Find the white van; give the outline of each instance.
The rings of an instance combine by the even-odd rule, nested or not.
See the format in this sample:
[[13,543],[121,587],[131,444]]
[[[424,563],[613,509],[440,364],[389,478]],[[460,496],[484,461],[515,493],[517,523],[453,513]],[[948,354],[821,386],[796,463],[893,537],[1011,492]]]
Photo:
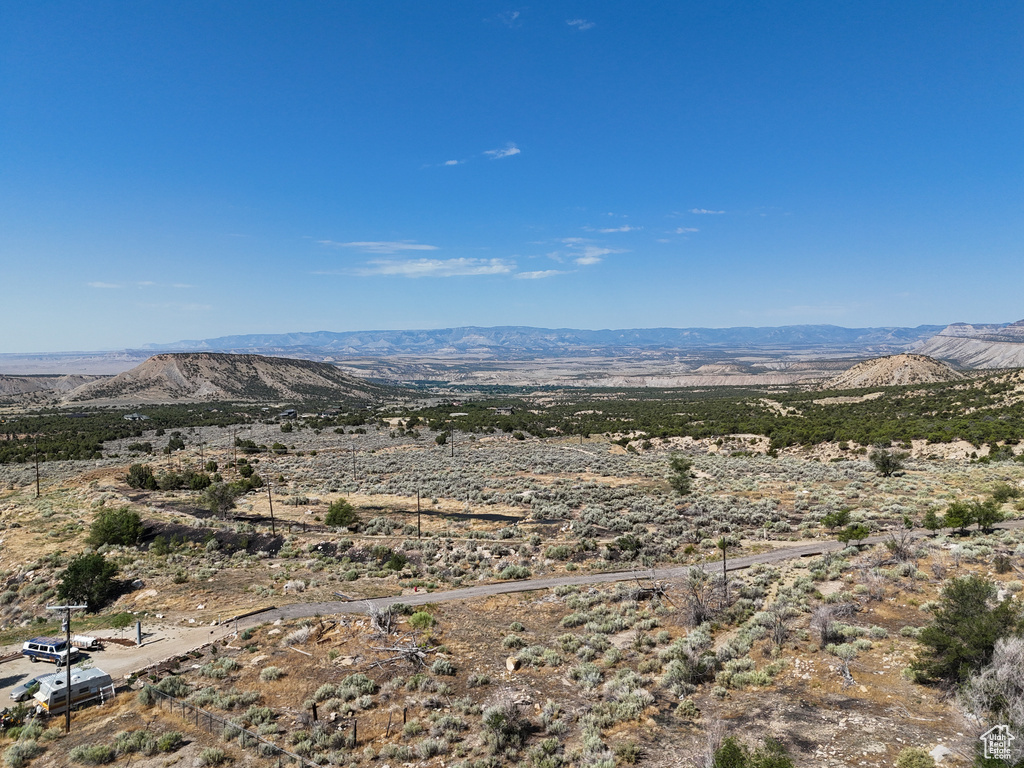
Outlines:
[[[91,668],[83,670],[73,669],[71,679],[71,706],[74,708],[95,701],[106,701],[114,696],[114,687],[111,677],[101,669]],[[58,672],[41,678],[39,690],[33,696],[37,712],[53,715],[65,713],[67,699],[66,672]]]
[[61,638],[36,637],[24,642],[21,653],[34,663],[39,660],[55,663],[59,667],[67,664],[69,658],[73,663],[80,654],[79,649],[73,646],[69,648],[66,640]]

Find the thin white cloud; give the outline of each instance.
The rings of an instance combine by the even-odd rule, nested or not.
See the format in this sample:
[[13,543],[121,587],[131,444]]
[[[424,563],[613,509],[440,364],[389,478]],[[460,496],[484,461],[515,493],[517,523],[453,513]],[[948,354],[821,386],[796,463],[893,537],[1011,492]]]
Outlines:
[[521,15],[520,11],[506,11],[498,14],[498,19],[507,26],[512,27],[517,27],[521,23],[516,23]]
[[100,289],[118,289],[122,287],[122,285],[96,281],[86,283],[90,287]]
[[149,287],[154,286],[157,284],[153,281],[140,281],[136,284],[141,287]]
[[431,259],[398,260],[384,259],[372,260],[364,267],[356,270],[356,274],[363,276],[388,276],[414,278],[425,277],[442,277],[475,276],[508,274],[514,272],[515,264],[501,259],[475,259],[471,258]]
[[693,214],[707,214],[718,215],[726,213],[724,210],[712,210],[701,208],[692,208],[689,212]]
[[181,283],[175,283],[170,286],[176,289],[189,289],[197,287],[191,284]]
[[568,271],[562,270],[541,270],[535,271],[521,272],[514,275],[514,279],[541,279],[569,273]]
[[590,21],[582,18],[577,18],[566,21],[567,25],[574,27],[579,30],[588,30],[596,26],[595,22]]
[[626,251],[596,245],[584,238],[569,237],[557,239],[557,242],[561,242],[566,246],[565,250],[558,250],[547,253],[547,257],[559,263],[571,263],[581,266],[590,266],[600,263],[606,255],[625,252]]
[[463,161],[455,160],[448,160],[443,163],[444,166],[455,166],[459,165]]
[[328,240],[318,240],[317,243],[324,246],[338,248],[349,248],[359,250],[367,253],[386,254],[392,254],[407,251],[433,251],[438,250],[437,246],[406,241],[365,241],[339,242]]
[[492,159],[500,159],[509,157],[520,154],[521,150],[513,143],[509,143],[503,149],[488,150],[482,153]]
[[699,230],[698,228],[688,227],[679,227],[674,230],[674,234],[684,234],[698,232]]
[[574,259],[574,263],[581,266],[587,266],[596,264],[601,262],[604,256],[616,252],[616,250],[589,245],[584,247],[583,253]]
[[600,233],[622,233],[641,230],[643,228],[626,225],[612,228],[603,228],[596,230]]

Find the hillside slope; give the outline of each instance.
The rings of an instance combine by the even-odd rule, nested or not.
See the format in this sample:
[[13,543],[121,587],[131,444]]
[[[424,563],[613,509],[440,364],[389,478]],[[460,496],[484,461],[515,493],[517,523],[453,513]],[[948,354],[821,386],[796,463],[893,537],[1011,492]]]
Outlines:
[[917,354],[903,354],[864,361],[824,383],[821,388],[840,390],[931,383],[963,379],[963,375],[947,364],[929,357]]
[[399,394],[399,389],[375,384],[346,374],[329,364],[303,360],[260,356],[211,353],[157,354],[136,367],[112,378],[80,386],[67,395],[66,401],[122,401],[156,403],[223,400],[269,402],[315,400],[371,402]]
[[27,394],[40,392],[51,393],[55,392],[62,393],[71,391],[85,384],[95,381],[100,377],[90,375],[42,376],[12,376],[0,374],[0,397],[15,397]]

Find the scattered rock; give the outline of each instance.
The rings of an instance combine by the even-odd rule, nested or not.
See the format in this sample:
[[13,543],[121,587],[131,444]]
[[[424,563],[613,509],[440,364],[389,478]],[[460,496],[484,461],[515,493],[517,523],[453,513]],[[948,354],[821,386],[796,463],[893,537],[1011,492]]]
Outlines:
[[508,656],[505,663],[507,671],[512,672],[516,671],[520,668],[521,664],[520,660],[513,656]]
[[940,744],[933,748],[929,753],[935,761],[937,763],[941,763],[945,757],[953,753],[952,750]]

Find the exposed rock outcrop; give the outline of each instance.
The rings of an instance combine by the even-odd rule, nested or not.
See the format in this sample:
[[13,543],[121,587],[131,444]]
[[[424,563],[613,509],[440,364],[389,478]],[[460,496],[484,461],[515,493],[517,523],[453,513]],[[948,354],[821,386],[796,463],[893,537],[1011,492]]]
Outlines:
[[963,375],[947,364],[924,355],[912,354],[902,354],[865,361],[854,366],[847,371],[829,380],[822,385],[823,389],[841,390],[942,382],[962,379]]

